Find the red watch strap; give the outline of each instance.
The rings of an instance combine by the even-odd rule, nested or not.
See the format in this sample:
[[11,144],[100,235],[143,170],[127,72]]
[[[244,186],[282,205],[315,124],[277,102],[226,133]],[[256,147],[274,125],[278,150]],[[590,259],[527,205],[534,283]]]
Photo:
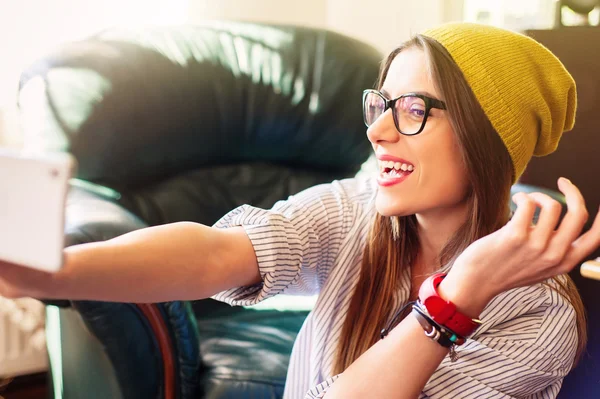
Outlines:
[[426,279],[421,286],[419,292],[419,299],[433,320],[440,325],[463,337],[467,337],[473,333],[482,323],[478,320],[472,319],[458,311],[453,303],[445,300],[439,296],[438,287],[446,275],[442,273],[437,273]]

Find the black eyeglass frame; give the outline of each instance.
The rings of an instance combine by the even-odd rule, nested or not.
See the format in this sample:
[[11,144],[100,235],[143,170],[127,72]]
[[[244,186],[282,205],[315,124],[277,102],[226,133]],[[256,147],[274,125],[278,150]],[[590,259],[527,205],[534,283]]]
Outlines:
[[[395,126],[398,132],[407,136],[413,136],[422,132],[425,126],[431,108],[446,110],[446,105],[443,101],[420,94],[416,93],[407,93],[390,100],[385,97],[382,93],[377,90],[371,89],[363,90],[363,99],[362,104],[363,116],[363,120],[366,126],[370,127],[367,121],[366,116],[365,102],[368,94],[375,94],[384,100],[384,109],[382,114],[391,108]],[[414,133],[405,133],[400,130],[395,108],[395,104],[398,100],[407,97],[416,97],[422,99],[425,104],[425,112],[422,123],[418,131]]]

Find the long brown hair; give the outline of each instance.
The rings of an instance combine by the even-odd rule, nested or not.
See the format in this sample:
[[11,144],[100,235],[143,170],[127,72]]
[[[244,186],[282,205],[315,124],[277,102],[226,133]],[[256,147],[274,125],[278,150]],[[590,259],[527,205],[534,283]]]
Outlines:
[[[378,82],[378,89],[382,86],[392,62],[401,51],[410,48],[418,48],[424,51],[429,67],[428,71],[440,94],[447,104],[447,114],[456,135],[471,186],[467,200],[468,218],[449,240],[438,257],[439,266],[452,264],[455,259],[470,243],[497,230],[506,224],[510,216],[509,200],[514,171],[509,153],[479,104],[460,70],[444,47],[428,37],[418,35],[392,52],[383,64]],[[419,240],[415,215],[388,218],[377,214],[370,231],[364,251],[360,277],[354,292],[343,327],[334,365],[334,374],[341,373],[379,339],[379,335],[392,313],[402,274],[409,268],[418,255]],[[559,291],[573,306],[576,312],[578,339],[577,358],[581,353],[587,340],[585,314],[581,299],[571,279],[567,275],[566,282],[555,279],[559,287]],[[395,241],[392,233],[392,224],[399,226],[399,235]]]

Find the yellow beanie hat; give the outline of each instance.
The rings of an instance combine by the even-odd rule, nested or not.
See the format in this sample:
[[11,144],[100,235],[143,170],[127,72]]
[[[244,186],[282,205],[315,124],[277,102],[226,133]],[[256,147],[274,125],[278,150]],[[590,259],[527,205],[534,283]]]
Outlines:
[[545,47],[531,38],[518,33],[490,26],[470,23],[450,23],[424,32],[423,35],[436,40],[448,51],[462,72],[489,120],[502,139],[511,157],[515,170],[515,181],[519,178],[533,155],[540,156],[547,155],[556,149],[562,133],[573,128],[576,109],[576,89],[574,80],[559,60]]

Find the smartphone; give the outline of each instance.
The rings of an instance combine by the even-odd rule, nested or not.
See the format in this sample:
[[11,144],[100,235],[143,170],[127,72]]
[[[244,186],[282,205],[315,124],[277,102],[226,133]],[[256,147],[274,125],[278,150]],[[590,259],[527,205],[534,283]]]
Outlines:
[[77,161],[70,155],[65,153],[32,155],[2,149],[0,153],[0,260],[49,272],[56,272],[62,267],[63,262],[65,210],[70,178],[73,176]]

